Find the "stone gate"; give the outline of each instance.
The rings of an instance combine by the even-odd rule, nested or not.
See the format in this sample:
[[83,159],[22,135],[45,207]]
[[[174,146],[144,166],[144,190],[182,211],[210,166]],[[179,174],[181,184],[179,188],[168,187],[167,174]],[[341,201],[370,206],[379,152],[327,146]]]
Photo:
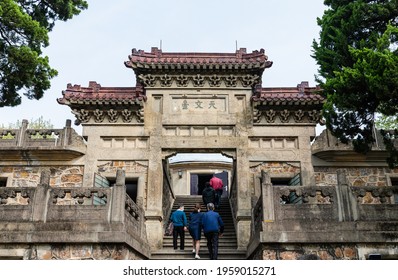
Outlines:
[[304,82],[293,88],[262,88],[263,71],[273,65],[263,50],[247,53],[245,48],[232,53],[168,53],[153,47],[151,52],[133,49],[125,65],[133,70],[136,77],[136,86],[131,88],[104,87],[93,81],[86,87],[68,85],[58,102],[71,108],[77,123],[83,125],[83,136],[87,142],[87,150],[84,171],[83,185],[93,185],[93,174],[98,173],[111,180],[116,168],[125,168],[126,177],[137,180],[137,200],[144,206],[149,244],[155,248],[161,246],[166,205],[171,203],[164,191],[164,161],[172,155],[183,152],[198,153],[221,153],[233,159],[231,194],[238,238],[238,247],[246,248],[250,235],[252,197],[259,195],[252,176],[257,176],[262,169],[272,170],[271,175],[275,180],[290,181],[295,177],[299,184],[311,184],[313,180],[313,168],[311,162],[310,142],[315,137],[315,127],[319,120],[323,98],[313,92],[317,89],[311,88]]

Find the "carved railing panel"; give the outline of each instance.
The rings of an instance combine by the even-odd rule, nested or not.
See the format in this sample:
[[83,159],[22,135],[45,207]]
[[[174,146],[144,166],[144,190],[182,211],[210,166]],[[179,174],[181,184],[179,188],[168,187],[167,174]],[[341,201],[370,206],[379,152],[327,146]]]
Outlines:
[[0,140],[9,140],[16,139],[18,134],[19,130],[15,129],[1,129],[0,132]]
[[138,238],[142,241],[148,242],[147,241],[146,236],[145,219],[144,215],[144,210],[140,207],[126,194],[125,201],[125,215],[126,229],[128,233]]
[[0,129],[0,141],[1,147],[9,147],[14,146],[23,147],[37,147],[41,146],[50,147],[58,147],[70,145],[71,140],[72,130],[70,120],[67,120],[65,128],[61,129],[27,129],[28,123],[26,120],[23,120],[21,129]]
[[[334,187],[327,186],[319,187],[303,187],[296,186],[292,187],[279,187],[279,200],[281,204],[300,204],[301,202],[305,204],[332,204],[334,201],[336,192]],[[291,201],[293,196],[296,201]]]
[[11,221],[14,222],[26,222],[32,220],[32,213],[34,201],[35,189],[37,188],[23,188],[5,187],[0,189],[0,221],[5,222]]
[[352,187],[350,188],[358,203],[361,204],[394,204],[394,197],[398,195],[398,186],[376,187],[371,187]]
[[314,187],[294,186],[290,187],[286,186],[273,186],[275,206],[275,220],[339,220],[338,209],[338,205],[335,203],[337,195],[335,187]]
[[126,194],[125,207],[125,209],[134,220],[139,221],[143,217],[140,217],[140,209],[137,204],[135,204],[133,200]]
[[51,190],[52,204],[57,205],[103,205],[107,204],[108,197],[110,194],[110,190],[101,188],[55,188]]
[[264,219],[263,214],[263,210],[262,197],[260,197],[257,201],[253,208],[253,213],[252,230],[252,236],[261,231],[262,231],[262,224]]
[[30,204],[31,200],[33,197],[35,188],[14,188],[8,187],[6,188],[0,188],[0,205],[26,205]]

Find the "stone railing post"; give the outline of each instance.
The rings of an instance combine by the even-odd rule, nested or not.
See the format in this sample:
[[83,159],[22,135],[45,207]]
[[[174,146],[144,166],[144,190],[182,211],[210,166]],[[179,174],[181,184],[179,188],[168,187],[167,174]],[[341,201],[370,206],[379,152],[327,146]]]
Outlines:
[[65,146],[66,146],[70,144],[71,140],[71,120],[67,118],[65,126],[63,130],[63,135],[62,144],[60,145]]
[[272,222],[275,220],[274,197],[274,193],[273,188],[271,183],[271,179],[268,173],[264,171],[261,171],[261,193],[263,208],[262,206],[263,212],[263,221],[266,222]]
[[33,203],[32,219],[33,221],[37,221],[46,222],[47,212],[49,200],[50,177],[50,172],[49,170],[45,170],[41,172],[40,182],[37,187],[34,194],[33,199]]
[[337,198],[338,209],[339,221],[354,221],[358,219],[357,201],[354,196],[349,186],[345,170],[337,170],[337,184],[336,188]]
[[126,197],[125,176],[125,171],[121,169],[118,169],[116,173],[116,183],[114,187],[112,187],[112,194],[110,206],[110,221],[113,222],[123,222],[124,220],[125,204]]
[[22,125],[19,131],[17,142],[17,146],[20,147],[24,146],[26,141],[26,132],[28,125],[28,121],[25,119],[22,120]]

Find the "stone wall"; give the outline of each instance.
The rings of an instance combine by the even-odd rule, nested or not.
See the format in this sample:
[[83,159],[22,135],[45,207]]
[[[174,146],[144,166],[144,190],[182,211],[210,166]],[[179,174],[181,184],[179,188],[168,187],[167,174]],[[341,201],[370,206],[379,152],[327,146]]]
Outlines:
[[125,170],[126,174],[130,172],[135,173],[145,173],[147,172],[148,164],[146,161],[99,161],[98,164],[98,172],[113,173],[116,175],[116,170],[121,169]]
[[[386,173],[394,173],[398,175],[398,169],[392,170],[387,168],[377,167],[347,167],[343,169],[346,170],[347,179],[350,186],[358,187],[369,186],[388,186]],[[337,185],[337,170],[342,168],[332,167],[314,167],[316,185],[320,186]]]
[[296,174],[300,172],[300,164],[296,162],[263,162],[255,165],[253,164],[250,168],[250,172],[252,173],[256,173],[260,174],[262,170],[269,173],[271,177],[282,177],[286,176],[286,174],[290,175],[291,174]]
[[309,256],[322,260],[355,260],[359,259],[358,250],[356,245],[350,244],[273,244],[269,245],[264,243],[257,251],[252,254],[251,259],[260,260],[292,260],[303,259]]
[[35,245],[27,244],[9,244],[5,245],[0,245],[0,259],[5,258],[32,260],[136,260],[145,259],[140,253],[121,244],[39,244]]
[[366,244],[280,244],[262,245],[257,251],[253,253],[250,259],[259,260],[286,260],[309,259],[332,260],[366,260],[370,254],[381,254],[383,259],[388,259],[391,255],[394,259],[398,254],[398,248],[393,244],[375,244],[370,243]]
[[11,166],[0,166],[0,177],[6,177],[12,182],[6,186],[13,187],[35,187],[39,184],[40,180],[40,175],[43,170],[50,170],[50,187],[82,187],[83,174],[84,170],[83,166],[19,166],[15,167]]
[[[379,187],[384,187],[389,185],[388,176],[398,176],[398,169],[391,170],[387,168],[379,167],[353,167],[349,168],[344,168],[348,185],[355,188],[355,187],[368,188],[368,190],[357,199],[360,204],[376,204],[385,203],[381,199],[379,192],[374,192],[375,189]],[[337,185],[337,171],[343,168],[331,167],[317,167],[314,169],[315,173],[316,186],[332,186]],[[392,197],[388,199],[393,203],[393,198]]]

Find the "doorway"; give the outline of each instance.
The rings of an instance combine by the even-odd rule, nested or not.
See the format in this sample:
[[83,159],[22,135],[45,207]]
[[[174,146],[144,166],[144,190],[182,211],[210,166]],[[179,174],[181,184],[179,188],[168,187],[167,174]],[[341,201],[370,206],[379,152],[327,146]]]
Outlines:
[[205,174],[201,174],[191,173],[190,180],[190,194],[193,195],[202,195],[202,192],[205,186],[205,183],[210,181],[211,177],[212,179],[212,175],[211,173]]
[[[190,180],[190,194],[193,195],[202,195],[202,192],[205,186],[205,183],[210,181],[213,175],[213,173],[191,173]],[[226,171],[224,171],[219,173],[215,173],[215,176],[219,178],[223,181],[223,192],[222,197],[228,197],[228,185],[229,179],[228,181],[229,173]]]

